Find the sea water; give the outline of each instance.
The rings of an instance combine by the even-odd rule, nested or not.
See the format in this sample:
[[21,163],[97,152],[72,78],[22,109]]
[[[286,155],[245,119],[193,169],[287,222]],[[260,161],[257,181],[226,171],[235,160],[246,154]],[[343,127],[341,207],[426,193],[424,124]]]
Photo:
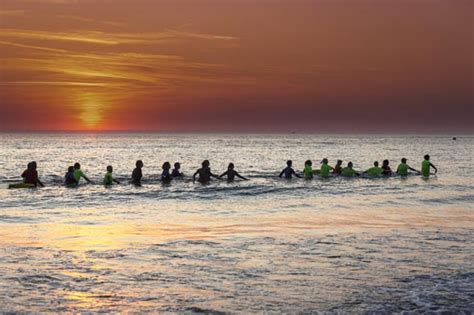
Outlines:
[[[471,312],[474,308],[474,136],[458,136],[455,142],[451,136],[321,135],[170,134],[0,134],[0,311],[5,312],[165,312],[296,313],[316,311],[337,312],[421,312],[442,311]],[[336,159],[354,162],[354,169],[365,170],[376,160],[390,159],[393,170],[403,156],[417,170],[427,152],[440,172],[428,179],[416,176],[373,179],[363,178],[298,179],[286,180],[277,177],[290,158],[296,171],[302,171],[305,160],[312,159],[315,170],[325,156],[333,166]],[[250,181],[214,181],[207,186],[192,182],[191,177],[204,159],[209,159],[213,173],[225,172],[229,161]],[[19,176],[31,160],[37,160],[39,174],[46,187],[39,189],[7,189],[8,184],[22,180]],[[73,188],[62,187],[64,172],[75,162],[80,162],[84,173],[94,182]],[[166,161],[181,162],[185,178],[166,185],[160,183],[161,164]],[[127,182],[138,158],[144,162],[142,187],[134,187]],[[114,176],[124,184],[107,188],[101,185],[107,164],[114,166]]]

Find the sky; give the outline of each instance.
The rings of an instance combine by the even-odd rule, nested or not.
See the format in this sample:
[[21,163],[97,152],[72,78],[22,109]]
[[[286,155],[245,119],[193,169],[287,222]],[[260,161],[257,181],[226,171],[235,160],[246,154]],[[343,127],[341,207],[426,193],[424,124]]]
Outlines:
[[0,131],[105,131],[224,132],[469,132],[474,132],[474,24],[474,1],[467,0],[98,0],[0,0]]

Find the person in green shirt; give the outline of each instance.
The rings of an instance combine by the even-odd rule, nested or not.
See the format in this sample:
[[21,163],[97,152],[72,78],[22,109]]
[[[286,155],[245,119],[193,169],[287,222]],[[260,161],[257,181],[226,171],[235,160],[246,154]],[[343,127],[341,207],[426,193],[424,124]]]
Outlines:
[[350,177],[359,176],[360,174],[354,170],[353,169],[353,163],[351,162],[349,162],[347,166],[348,167],[343,168],[341,174],[342,176],[346,177]]
[[376,161],[372,164],[375,165],[364,172],[363,173],[363,174],[367,174],[372,177],[378,177],[382,175],[383,170],[380,166],[379,168],[379,163],[380,162]]
[[333,167],[328,165],[328,160],[329,159],[325,158],[320,162],[322,163],[320,172],[320,176],[324,178],[328,178],[329,176],[330,171],[335,169]]
[[424,157],[424,161],[422,163],[421,172],[424,177],[429,177],[430,175],[430,167],[431,167],[435,170],[435,174],[437,173],[437,169],[430,161],[430,157],[429,155],[425,155]]
[[411,170],[419,174],[421,173],[417,170],[407,165],[407,160],[406,158],[402,158],[401,161],[402,162],[398,165],[396,173],[401,176],[407,176],[408,174],[408,170]]
[[113,185],[114,182],[118,184],[120,184],[120,182],[118,180],[114,179],[112,175],[113,171],[113,167],[109,165],[108,167],[107,165],[107,172],[104,177],[103,184],[106,186]]
[[73,176],[78,184],[81,177],[83,178],[89,183],[91,182],[85,175],[82,171],[81,169],[81,165],[80,164],[76,162],[74,165],[74,171]]
[[305,166],[303,171],[305,180],[306,179],[309,180],[313,179],[313,175],[312,162],[311,160],[307,160],[305,163]]

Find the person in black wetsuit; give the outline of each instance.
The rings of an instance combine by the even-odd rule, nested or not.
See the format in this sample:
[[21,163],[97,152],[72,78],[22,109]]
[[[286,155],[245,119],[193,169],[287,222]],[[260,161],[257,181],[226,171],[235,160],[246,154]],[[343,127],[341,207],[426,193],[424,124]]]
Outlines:
[[292,175],[294,175],[299,178],[301,178],[301,176],[296,173],[292,167],[292,162],[293,161],[289,160],[287,162],[287,167],[282,170],[279,176],[281,178],[284,174],[284,178],[289,179],[293,178],[292,177]]
[[382,170],[382,175],[387,176],[392,176],[392,172],[393,173],[389,165],[389,160],[384,160],[383,163],[382,167],[383,171]]
[[173,178],[177,178],[185,176],[184,175],[184,174],[180,172],[180,170],[181,164],[179,162],[175,162],[177,163],[174,163],[174,169],[172,171],[171,175]]
[[74,176],[74,170],[75,172],[74,166],[70,166],[68,167],[68,171],[65,175],[65,185],[68,186],[75,186],[79,183],[78,182]]
[[198,181],[201,183],[206,183],[210,182],[211,178],[211,177],[218,178],[218,176],[217,175],[212,173],[210,167],[210,162],[207,160],[206,160],[202,162],[202,167],[195,172],[193,176],[193,182],[195,181],[196,177],[196,175],[199,175]]
[[44,184],[39,180],[38,176],[37,167],[37,162],[33,161],[29,163],[28,162],[27,169],[22,173],[21,177],[23,178],[25,184],[31,184],[35,186],[36,188],[39,184],[39,186],[44,187]]
[[341,160],[337,160],[336,166],[334,167],[333,172],[334,175],[340,175],[342,172],[343,167],[342,166],[343,161]]
[[162,166],[163,172],[162,170],[161,180],[162,182],[167,183],[171,182],[171,181],[173,178],[170,172],[171,166],[169,162],[165,162]]
[[132,178],[131,183],[137,186],[141,186],[142,172],[142,168],[144,165],[145,164],[141,161],[143,160],[137,160],[136,163],[136,167],[133,171],[132,174]]
[[236,171],[234,169],[234,165],[233,163],[229,163],[227,171],[220,175],[219,178],[221,178],[225,176],[227,176],[227,181],[231,182],[232,180],[233,182],[236,176],[244,180],[248,180],[248,179],[242,176]]

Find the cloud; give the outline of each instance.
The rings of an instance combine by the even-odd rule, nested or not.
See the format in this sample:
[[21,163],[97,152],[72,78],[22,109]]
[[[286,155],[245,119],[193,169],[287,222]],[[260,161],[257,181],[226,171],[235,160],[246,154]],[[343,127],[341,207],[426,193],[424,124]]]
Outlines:
[[0,17],[5,17],[10,16],[14,17],[23,16],[25,15],[25,11],[23,10],[0,10]]

